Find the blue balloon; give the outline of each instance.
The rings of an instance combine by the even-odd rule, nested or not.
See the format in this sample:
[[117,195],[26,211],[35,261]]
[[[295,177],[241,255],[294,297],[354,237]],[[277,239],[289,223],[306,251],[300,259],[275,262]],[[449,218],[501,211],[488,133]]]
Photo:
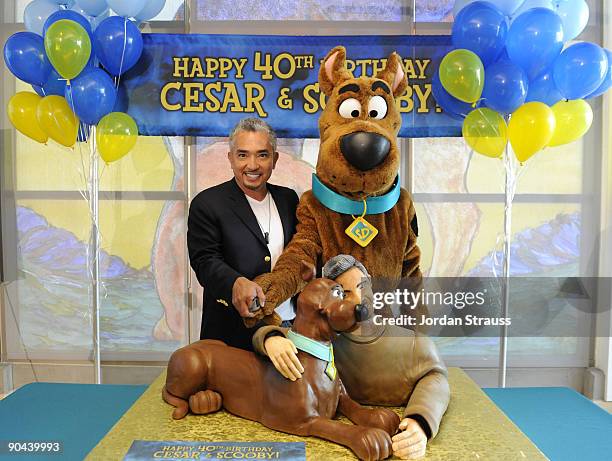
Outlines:
[[564,39],[566,42],[572,40],[582,32],[588,23],[589,15],[589,10],[588,6],[584,0],[573,0],[571,1],[567,1],[559,2],[556,9],[556,12],[560,17],[562,21],[564,33]]
[[556,87],[551,70],[548,71],[542,74],[535,79],[530,81],[527,96],[525,102],[541,102],[549,106],[552,106],[564,98]]
[[166,0],[149,0],[142,10],[137,14],[135,16],[136,19],[142,21],[147,21],[157,16],[161,11],[164,8]]
[[129,17],[135,17],[145,6],[148,0],[106,0],[108,5],[118,16]]
[[66,80],[62,77],[52,68],[50,75],[44,85],[40,86],[36,85],[32,85],[32,86],[36,93],[43,97],[51,95],[65,96]]
[[107,73],[100,69],[90,69],[71,81],[71,86],[66,88],[66,93],[71,95],[74,111],[81,121],[89,125],[95,125],[105,115],[112,111],[116,101],[116,90],[113,82],[111,78]]
[[612,85],[612,52],[608,49],[604,49],[608,59],[608,69],[605,77],[602,83],[593,93],[589,94],[586,98],[590,99],[601,95],[607,91]]
[[[520,6],[525,0],[486,0],[493,5],[504,14],[508,16],[512,15]],[[454,5],[453,12],[454,16],[457,17],[458,13],[467,5],[472,3],[476,0],[456,0]]]
[[518,16],[530,9],[538,7],[543,8],[550,9],[548,10],[554,11],[555,3],[554,5],[553,0],[525,0],[521,6],[512,14],[511,18],[511,22],[514,22]]
[[43,27],[47,18],[55,12],[59,11],[60,7],[56,2],[49,0],[35,0],[27,5],[24,11],[24,23],[27,30],[42,36],[43,32]]
[[4,58],[8,68],[16,77],[23,81],[34,85],[43,86],[47,81],[51,72],[51,65],[46,56],[43,40],[41,36],[30,32],[18,32],[9,37],[4,46]]
[[485,80],[482,97],[486,106],[502,114],[508,114],[513,112],[524,103],[528,89],[528,80],[525,73],[521,68],[509,61],[500,61],[485,68]]
[[45,35],[49,27],[54,23],[62,19],[71,20],[77,23],[83,27],[88,33],[91,38],[92,34],[92,28],[90,23],[87,18],[75,11],[71,10],[60,10],[50,15],[46,21],[43,28],[43,36]]
[[94,35],[95,49],[97,56],[104,67],[108,70],[110,74],[117,76],[123,74],[137,63],[142,53],[143,45],[142,35],[133,22],[125,18],[116,16],[112,16],[101,22],[97,28]]
[[478,1],[468,5],[462,9],[456,17],[452,29],[452,42],[455,48],[467,49],[477,54],[486,67],[498,58],[505,45],[508,28],[505,15],[488,2]]
[[553,69],[553,75],[555,83],[562,95],[567,99],[581,99],[597,90],[603,82],[606,76],[609,66],[607,54],[602,48],[595,44],[587,42],[581,42],[573,45],[564,50],[555,62]]
[[79,8],[83,10],[87,15],[91,16],[96,17],[102,14],[109,9],[106,0],[77,0],[77,4]]
[[432,93],[438,105],[446,114],[455,119],[460,120],[464,119],[467,115],[470,112],[474,109],[471,104],[462,101],[454,97],[447,92],[441,84],[438,72],[435,72],[432,81]]
[[521,67],[526,73],[530,80],[535,78],[551,65],[559,55],[563,46],[563,30],[561,20],[557,14],[547,8],[535,8],[527,11],[519,16],[511,25],[508,34],[506,46],[511,61]]
[[110,13],[110,9],[106,8],[100,15],[94,16],[89,14],[78,5],[80,4],[76,4],[70,9],[85,17],[89,21],[91,28],[94,32],[98,25],[105,19],[109,17]]

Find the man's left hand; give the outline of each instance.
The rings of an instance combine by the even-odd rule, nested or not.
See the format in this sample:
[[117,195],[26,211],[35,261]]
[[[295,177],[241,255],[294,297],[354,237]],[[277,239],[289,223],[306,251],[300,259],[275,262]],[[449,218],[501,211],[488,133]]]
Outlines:
[[393,454],[402,459],[415,459],[423,457],[425,455],[427,443],[427,436],[417,421],[410,418],[404,418],[401,422],[399,428],[401,432],[394,436],[392,439]]

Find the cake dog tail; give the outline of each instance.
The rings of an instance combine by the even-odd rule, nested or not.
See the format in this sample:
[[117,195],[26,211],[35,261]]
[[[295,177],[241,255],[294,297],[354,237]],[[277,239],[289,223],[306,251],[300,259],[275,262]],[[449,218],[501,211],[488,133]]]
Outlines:
[[188,413],[189,409],[189,405],[187,401],[181,398],[175,396],[170,394],[167,390],[165,385],[162,390],[162,396],[164,400],[172,406],[176,407],[172,415],[173,419],[182,419]]

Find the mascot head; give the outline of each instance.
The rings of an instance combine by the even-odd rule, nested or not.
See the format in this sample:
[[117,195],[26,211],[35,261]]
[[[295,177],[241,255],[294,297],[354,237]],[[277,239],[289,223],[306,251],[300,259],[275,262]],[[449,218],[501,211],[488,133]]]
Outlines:
[[327,97],[326,106],[319,120],[321,145],[316,170],[319,180],[334,191],[353,200],[361,200],[365,198],[384,194],[392,187],[400,166],[400,154],[397,142],[397,134],[401,125],[401,117],[394,100],[406,90],[407,80],[399,55],[394,52],[387,58],[386,67],[374,77],[363,76],[356,79],[346,68],[346,55],[344,47],[338,46],[329,52],[319,70],[319,86]]

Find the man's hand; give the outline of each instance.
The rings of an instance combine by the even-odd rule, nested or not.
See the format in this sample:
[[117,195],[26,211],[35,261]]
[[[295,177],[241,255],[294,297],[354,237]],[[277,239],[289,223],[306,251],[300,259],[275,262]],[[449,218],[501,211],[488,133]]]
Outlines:
[[258,296],[261,307],[263,307],[265,302],[265,296],[260,286],[256,283],[251,281],[244,277],[240,277],[235,280],[232,290],[232,303],[236,309],[243,318],[250,318],[256,315],[253,313],[249,312],[249,307],[254,298]]
[[297,356],[297,349],[291,340],[281,336],[271,336],[265,340],[264,345],[265,350],[276,369],[286,378],[292,381],[299,379],[304,371],[304,369]]
[[394,436],[392,439],[393,454],[402,459],[416,459],[425,456],[427,441],[427,436],[416,420],[409,418],[404,418],[401,422],[399,428],[401,432]]

